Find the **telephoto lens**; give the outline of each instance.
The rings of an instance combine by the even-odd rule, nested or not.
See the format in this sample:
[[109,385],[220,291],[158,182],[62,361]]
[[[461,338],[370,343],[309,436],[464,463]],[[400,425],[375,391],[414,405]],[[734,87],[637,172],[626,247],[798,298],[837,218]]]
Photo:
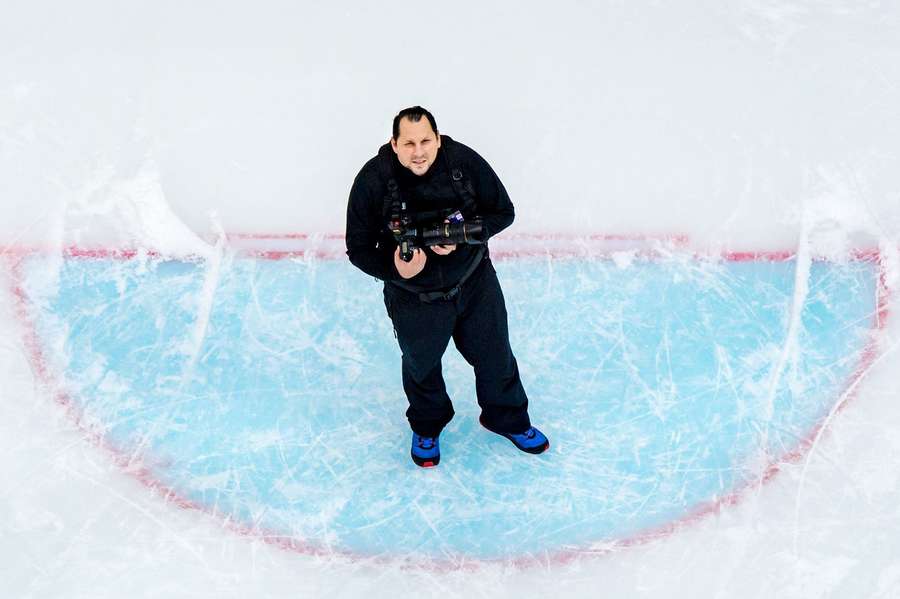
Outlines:
[[466,222],[454,222],[437,224],[422,230],[422,238],[425,246],[457,244],[479,244],[483,243],[482,236],[482,221],[478,219]]

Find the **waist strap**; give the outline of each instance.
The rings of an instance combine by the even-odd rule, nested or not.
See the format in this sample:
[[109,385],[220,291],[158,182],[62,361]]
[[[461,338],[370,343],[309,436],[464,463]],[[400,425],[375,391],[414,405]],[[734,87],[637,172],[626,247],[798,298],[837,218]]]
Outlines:
[[486,253],[485,246],[481,245],[470,265],[454,287],[446,291],[420,292],[398,281],[391,281],[391,284],[395,285],[400,288],[417,294],[420,301],[427,303],[431,303],[435,301],[448,301],[454,299],[459,293],[463,284],[465,283],[483,262]]

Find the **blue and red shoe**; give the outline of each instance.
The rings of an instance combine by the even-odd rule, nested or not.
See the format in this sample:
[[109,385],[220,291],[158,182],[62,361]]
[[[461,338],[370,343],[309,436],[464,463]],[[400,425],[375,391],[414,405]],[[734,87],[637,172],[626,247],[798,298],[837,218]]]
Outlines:
[[516,434],[497,431],[486,426],[483,420],[479,417],[479,421],[483,427],[490,431],[509,439],[519,450],[532,454],[539,454],[548,450],[550,446],[549,441],[545,435],[535,427],[529,427],[526,431]]
[[440,456],[439,441],[438,437],[424,437],[413,433],[412,440],[411,456],[413,460],[418,466],[427,468],[437,466],[440,460]]

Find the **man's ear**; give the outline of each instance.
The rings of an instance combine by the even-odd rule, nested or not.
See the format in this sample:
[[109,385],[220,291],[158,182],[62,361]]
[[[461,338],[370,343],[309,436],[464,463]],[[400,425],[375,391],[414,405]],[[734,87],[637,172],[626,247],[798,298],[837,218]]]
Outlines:
[[392,136],[390,139],[391,146],[394,152],[397,153],[397,146],[396,141]]

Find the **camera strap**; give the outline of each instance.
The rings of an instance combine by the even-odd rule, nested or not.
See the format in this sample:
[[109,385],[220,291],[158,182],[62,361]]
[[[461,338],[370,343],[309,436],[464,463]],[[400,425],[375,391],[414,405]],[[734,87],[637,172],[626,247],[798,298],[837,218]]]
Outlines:
[[467,218],[476,214],[476,198],[474,190],[470,180],[466,177],[464,171],[459,167],[460,161],[457,152],[457,143],[448,136],[442,136],[442,143],[443,157],[447,171],[450,175],[452,185],[456,194],[462,203],[462,212]]
[[422,303],[433,303],[437,301],[450,301],[457,297],[462,287],[465,283],[477,270],[479,266],[483,263],[486,256],[485,246],[479,246],[478,251],[465,272],[453,288],[445,291],[422,292],[417,286],[408,284],[396,280],[388,281],[387,284],[392,285],[411,293],[415,294]]
[[431,303],[435,301],[448,301],[454,299],[459,293],[463,285],[479,267],[484,260],[486,252],[484,245],[480,245],[474,258],[466,271],[454,287],[447,291],[423,292],[418,293],[419,300],[425,303]]
[[387,192],[383,199],[382,218],[386,225],[392,214],[399,213],[402,202],[398,184],[395,175],[391,158],[392,150],[390,143],[384,145],[379,149],[378,156],[378,161],[381,178],[385,183],[387,188]]

